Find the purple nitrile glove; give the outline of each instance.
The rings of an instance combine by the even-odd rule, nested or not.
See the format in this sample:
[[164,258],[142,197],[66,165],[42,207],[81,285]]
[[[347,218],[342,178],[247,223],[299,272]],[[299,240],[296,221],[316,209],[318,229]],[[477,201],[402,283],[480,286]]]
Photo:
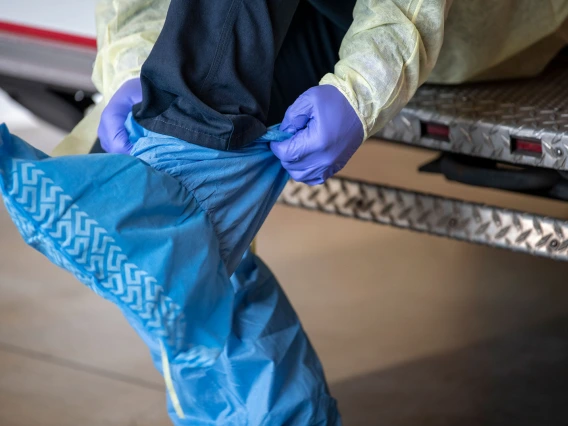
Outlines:
[[115,153],[129,154],[132,147],[124,124],[128,115],[131,111],[133,106],[142,101],[142,90],[141,83],[139,78],[135,78],[125,82],[116,92],[112,97],[103,111],[98,129],[98,134],[102,147],[106,152]]
[[271,149],[294,180],[311,185],[320,184],[343,168],[362,143],[364,138],[364,131],[362,123],[355,111],[346,98],[337,88],[331,85],[321,85],[309,89],[304,93],[288,109],[279,129],[294,134],[291,138],[285,141],[271,143]]

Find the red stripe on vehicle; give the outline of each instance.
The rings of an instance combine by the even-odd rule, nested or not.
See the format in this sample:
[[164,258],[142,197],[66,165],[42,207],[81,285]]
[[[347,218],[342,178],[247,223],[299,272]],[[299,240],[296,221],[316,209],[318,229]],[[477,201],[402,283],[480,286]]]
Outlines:
[[68,44],[78,46],[92,48],[96,49],[96,39],[53,31],[47,30],[16,24],[0,21],[0,32],[5,32],[22,36]]

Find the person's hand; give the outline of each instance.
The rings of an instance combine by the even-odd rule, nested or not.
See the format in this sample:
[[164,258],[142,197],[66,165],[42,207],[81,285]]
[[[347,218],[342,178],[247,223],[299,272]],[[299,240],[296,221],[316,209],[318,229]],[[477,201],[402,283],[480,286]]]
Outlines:
[[112,97],[103,111],[98,129],[98,135],[102,147],[106,152],[115,153],[129,154],[132,147],[125,126],[125,121],[133,106],[142,101],[142,89],[139,77],[128,81],[123,84]]
[[361,121],[353,108],[345,97],[338,89],[331,85],[321,85],[309,89],[296,100],[293,105],[289,107],[279,129],[294,134],[291,138],[285,141],[271,143],[271,149],[294,180],[311,185],[320,184],[343,168],[362,143],[364,136],[364,130]]

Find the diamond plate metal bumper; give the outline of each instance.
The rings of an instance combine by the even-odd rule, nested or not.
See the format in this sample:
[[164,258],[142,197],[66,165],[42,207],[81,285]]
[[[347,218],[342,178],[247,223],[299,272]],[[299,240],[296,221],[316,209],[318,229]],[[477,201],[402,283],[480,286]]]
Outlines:
[[[376,135],[378,138],[439,151],[450,152],[515,164],[568,171],[568,55],[564,54],[558,57],[543,74],[535,78],[521,81],[453,86],[423,86],[401,113]],[[292,182],[285,188],[280,200],[284,204],[445,237],[561,260],[568,260],[568,221],[406,190],[398,188],[334,177],[323,186],[311,187]],[[516,152],[513,142],[514,138],[535,141],[542,147],[542,154]],[[429,135],[426,130],[430,123],[443,132]]]
[[[558,57],[543,74],[536,78],[518,81],[454,86],[423,86],[399,115],[377,134],[379,138],[432,149],[491,159],[520,165],[535,166],[560,170],[568,170],[568,84],[568,57],[564,55]],[[534,156],[515,153],[511,141],[511,137],[539,140],[542,144],[542,155]],[[449,127],[449,141],[443,141],[425,136],[422,131],[426,123],[440,124]]]
[[491,206],[405,190],[403,189],[336,177],[330,179],[323,185],[312,187],[291,181],[286,186],[279,200],[281,204],[377,223],[484,245],[501,248],[564,261],[568,260],[568,221]]

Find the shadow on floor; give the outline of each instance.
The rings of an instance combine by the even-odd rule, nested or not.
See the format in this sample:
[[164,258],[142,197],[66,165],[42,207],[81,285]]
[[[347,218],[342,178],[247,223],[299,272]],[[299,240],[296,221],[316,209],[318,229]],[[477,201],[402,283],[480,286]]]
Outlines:
[[379,425],[400,426],[444,426],[448,425],[473,426],[564,426],[568,425],[568,316],[529,329],[525,329],[469,347],[452,352],[422,359],[393,368],[337,383],[331,387],[332,394],[338,399],[345,426]]

